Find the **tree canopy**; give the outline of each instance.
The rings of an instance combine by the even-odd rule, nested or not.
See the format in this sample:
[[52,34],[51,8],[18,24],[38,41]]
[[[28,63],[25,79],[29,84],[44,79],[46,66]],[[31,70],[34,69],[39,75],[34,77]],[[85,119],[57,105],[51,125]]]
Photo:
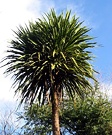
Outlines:
[[[90,41],[94,39],[88,35],[89,29],[81,24],[84,22],[79,22],[78,18],[74,15],[73,17],[70,16],[70,12],[66,12],[66,14],[61,13],[60,15],[56,15],[55,11],[51,9],[51,12],[41,19],[38,19],[35,23],[31,22],[27,25],[25,27],[19,26],[17,31],[14,31],[16,37],[12,40],[8,50],[7,49],[7,54],[8,54],[4,60],[7,62],[8,67],[5,73],[8,74],[12,74],[14,79],[14,84],[12,85],[16,87],[16,93],[20,92],[22,97],[22,101],[26,101],[31,102],[38,98],[39,103],[43,103],[45,100],[46,93],[49,93],[49,99],[51,100],[52,91],[53,91],[51,86],[53,81],[59,88],[58,92],[61,90],[65,89],[71,97],[76,92],[83,97],[83,95],[87,88],[91,88],[90,81],[89,83],[88,78],[94,79],[93,75],[94,71],[93,67],[89,62],[92,58],[91,52],[89,50],[94,47],[95,43]],[[51,75],[52,72],[52,77]]]

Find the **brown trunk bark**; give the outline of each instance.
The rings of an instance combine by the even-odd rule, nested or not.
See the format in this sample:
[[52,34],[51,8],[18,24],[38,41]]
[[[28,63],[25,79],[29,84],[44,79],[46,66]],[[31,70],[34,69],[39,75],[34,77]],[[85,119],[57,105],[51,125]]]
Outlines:
[[53,131],[53,135],[60,135],[60,131],[59,118],[59,103],[58,94],[56,90],[54,90],[53,95],[52,109],[52,121]]

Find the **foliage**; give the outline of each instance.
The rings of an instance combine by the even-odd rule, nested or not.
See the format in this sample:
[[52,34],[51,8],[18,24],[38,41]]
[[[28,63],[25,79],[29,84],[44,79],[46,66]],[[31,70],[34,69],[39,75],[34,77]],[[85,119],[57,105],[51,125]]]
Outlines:
[[74,104],[74,105],[71,103],[68,104],[65,110],[63,110],[63,113],[61,122],[65,124],[66,122],[65,128],[67,128],[70,133],[73,133],[74,130],[76,133],[76,135],[111,135],[112,133],[112,106],[108,100],[101,97],[94,97],[92,96],[83,101],[77,98]]
[[17,31],[14,31],[16,37],[12,40],[8,50],[7,51],[7,55],[4,61],[8,62],[3,66],[8,66],[4,74],[13,74],[14,81],[13,85],[16,89],[15,93],[21,93],[21,103],[23,101],[32,103],[35,99],[39,101],[39,104],[43,104],[46,100],[46,94],[49,94],[49,100],[51,101],[55,86],[57,89],[58,94],[63,92],[64,88],[68,93],[69,95],[73,97],[76,91],[82,98],[87,89],[92,89],[88,79],[89,78],[94,80],[93,75],[94,71],[92,66],[89,62],[92,58],[91,52],[88,51],[88,49],[93,48],[95,43],[91,42],[92,38],[87,34],[90,29],[89,29],[82,25],[82,22],[79,22],[75,15],[72,17],[70,16],[70,12],[66,12],[66,14],[61,13],[60,15],[56,15],[55,11],[51,9],[51,12],[47,14],[42,19],[38,19],[35,23],[31,22],[27,25],[25,27],[19,26]]
[[29,134],[35,135],[39,134],[38,135],[50,134],[52,130],[52,119],[51,106],[47,105],[49,106],[46,106],[38,107],[37,104],[33,104],[33,106],[28,108],[29,107],[25,107],[25,114],[23,115],[18,116],[26,121],[24,122],[26,123],[24,127],[23,126],[24,132],[25,135],[31,135]]
[[[112,133],[112,105],[108,98],[98,91],[97,92],[93,94],[89,94],[89,96],[87,96],[85,100],[78,98],[75,99],[74,103],[71,101],[64,101],[62,107],[60,111],[60,123],[62,135],[68,134],[71,135],[75,134],[76,135],[111,135]],[[25,131],[25,135],[30,135],[32,132],[32,135],[51,134],[52,130],[51,125],[52,127],[51,114],[51,109],[50,105],[46,106],[44,106],[41,108],[35,104],[31,107],[33,108],[26,107],[24,115],[22,117],[25,121],[26,119],[26,124],[24,128],[26,132]]]

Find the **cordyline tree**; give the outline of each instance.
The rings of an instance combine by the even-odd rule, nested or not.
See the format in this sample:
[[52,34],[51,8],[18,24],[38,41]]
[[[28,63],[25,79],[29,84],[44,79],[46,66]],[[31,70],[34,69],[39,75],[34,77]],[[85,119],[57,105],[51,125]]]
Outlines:
[[66,12],[66,14],[61,13],[60,15],[56,15],[55,11],[51,9],[51,12],[45,15],[42,19],[38,19],[35,23],[31,22],[27,25],[23,27],[21,26],[18,27],[17,31],[14,31],[16,37],[12,40],[8,50],[7,51],[8,54],[4,60],[4,61],[8,62],[4,66],[8,66],[5,73],[12,73],[14,78],[14,82],[13,86],[16,88],[15,93],[21,93],[21,103],[29,102],[31,105],[36,99],[39,105],[43,105],[46,101],[46,95],[49,101],[52,105],[52,117],[53,135],[60,135],[59,116],[59,107],[60,101],[64,94],[64,89],[66,92],[73,100],[75,93],[83,97],[87,90],[87,89],[91,89],[91,85],[88,80],[88,78],[94,80],[93,75],[94,71],[91,64],[89,62],[92,58],[90,52],[86,49],[94,47],[94,43],[91,42],[92,37],[87,34],[90,29],[89,29],[82,25],[82,22],[79,22],[75,15],[72,17],[70,16],[70,12]]

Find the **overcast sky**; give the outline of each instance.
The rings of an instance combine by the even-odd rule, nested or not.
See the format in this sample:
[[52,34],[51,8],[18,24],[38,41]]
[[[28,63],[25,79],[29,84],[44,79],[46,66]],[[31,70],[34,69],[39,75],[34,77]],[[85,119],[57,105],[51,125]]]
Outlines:
[[[110,95],[111,93],[112,69],[112,16],[112,1],[110,0],[90,0],[59,0],[3,0],[1,1],[0,2],[0,52],[0,59],[2,59],[5,54],[5,50],[7,49],[8,43],[13,37],[13,33],[12,30],[16,30],[16,27],[20,25],[20,24],[23,25],[29,21],[33,21],[40,17],[46,12],[50,11],[51,8],[53,8],[59,13],[62,11],[71,10],[73,15],[74,13],[78,16],[79,16],[81,21],[85,21],[84,24],[88,26],[86,27],[92,28],[91,33],[90,31],[91,36],[96,37],[98,37],[95,39],[101,47],[96,47],[93,51],[93,52],[96,57],[93,62],[92,65],[93,63],[95,69],[100,72],[99,78],[101,78],[102,84],[102,86],[109,86],[110,90]],[[3,74],[4,69],[0,69],[0,107],[3,107],[5,103],[10,105],[10,104],[18,98],[13,99],[14,93],[11,87],[12,82],[9,78],[5,78]]]

